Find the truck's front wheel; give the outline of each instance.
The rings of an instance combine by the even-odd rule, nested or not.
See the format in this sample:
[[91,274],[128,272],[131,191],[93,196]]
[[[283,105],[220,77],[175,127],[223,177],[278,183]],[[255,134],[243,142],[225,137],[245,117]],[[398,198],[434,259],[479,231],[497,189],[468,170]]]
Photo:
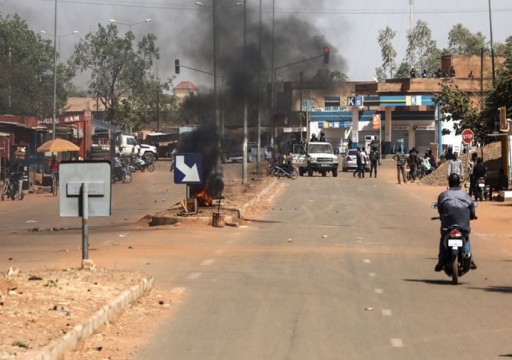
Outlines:
[[144,152],[143,159],[149,164],[154,162],[155,158],[154,154],[150,152],[146,152],[145,154]]
[[299,168],[299,175],[302,176],[303,176],[305,171],[304,168],[300,167]]
[[311,177],[313,176],[313,170],[311,164],[308,164],[308,176]]
[[338,175],[338,168],[336,168],[332,170],[333,177],[337,177]]

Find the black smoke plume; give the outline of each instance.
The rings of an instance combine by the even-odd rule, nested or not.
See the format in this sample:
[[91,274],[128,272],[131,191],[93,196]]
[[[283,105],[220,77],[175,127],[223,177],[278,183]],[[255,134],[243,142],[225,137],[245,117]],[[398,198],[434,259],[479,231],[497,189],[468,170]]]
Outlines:
[[[247,1],[245,29],[244,25],[243,6],[234,6],[233,0],[215,0],[217,4],[217,19],[216,23],[218,91],[226,117],[226,123],[241,126],[244,98],[247,99],[250,114],[249,125],[255,125],[255,110],[259,100],[262,106],[268,108],[270,95],[260,90],[270,88],[266,85],[271,81],[272,55],[272,39],[274,39],[274,68],[280,67],[307,59],[311,60],[278,69],[276,75],[279,80],[298,82],[302,71],[304,79],[312,78],[318,70],[326,68],[343,71],[345,67],[344,61],[337,56],[337,51],[314,25],[295,15],[283,17],[276,14],[274,29],[272,29],[272,13],[267,4],[263,11],[260,29],[259,1]],[[188,61],[213,67],[212,61],[213,51],[212,15],[205,21],[206,12],[201,12],[201,21],[194,23],[196,36],[202,34],[201,38],[192,37],[183,50]],[[330,47],[330,65],[323,64],[323,49],[326,46]],[[292,6],[300,6],[299,2],[294,1]],[[203,29],[197,30],[198,22]],[[244,33],[245,35],[245,58],[244,55]]]
[[213,198],[220,197],[224,187],[222,172],[218,162],[219,156],[218,142],[216,134],[216,130],[214,122],[204,122],[193,131],[184,134],[181,138],[177,149],[178,153],[198,153],[202,155],[203,163],[203,184],[197,185],[190,185],[191,195],[197,194],[203,189]]

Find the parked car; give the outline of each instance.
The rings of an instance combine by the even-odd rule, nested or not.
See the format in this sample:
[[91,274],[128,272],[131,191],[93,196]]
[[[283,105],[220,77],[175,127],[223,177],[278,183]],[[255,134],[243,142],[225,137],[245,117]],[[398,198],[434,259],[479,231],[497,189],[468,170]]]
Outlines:
[[[342,165],[342,171],[347,173],[348,169],[353,170],[357,169],[357,149],[349,149],[348,151],[343,158]],[[366,163],[366,170],[369,171],[369,159]]]

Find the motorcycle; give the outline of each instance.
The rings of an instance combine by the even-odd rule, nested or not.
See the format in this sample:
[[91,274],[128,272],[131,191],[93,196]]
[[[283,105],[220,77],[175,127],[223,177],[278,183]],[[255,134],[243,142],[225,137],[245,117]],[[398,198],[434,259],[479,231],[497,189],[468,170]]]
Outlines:
[[23,174],[19,173],[11,173],[5,182],[2,191],[1,195],[1,199],[3,202],[6,198],[10,198],[12,200],[18,199],[19,200],[23,200],[24,196],[25,195],[23,191],[20,191],[20,180]]
[[128,167],[130,172],[133,173],[137,171],[138,170],[142,172],[146,170],[149,172],[153,172],[155,170],[155,166],[152,162],[148,162],[140,158],[136,158]]
[[132,181],[132,176],[128,166],[124,165],[120,166],[117,166],[113,167],[112,176],[112,183],[114,183],[120,181],[123,183],[131,183]]
[[479,177],[476,181],[474,186],[473,193],[475,200],[479,200],[481,201],[485,200],[489,200],[490,194],[490,186],[486,185],[485,178],[483,177]]
[[[470,271],[472,260],[472,254],[466,252],[465,247],[467,240],[467,234],[459,225],[455,224],[443,230],[443,245],[446,249],[443,270],[452,280],[452,285],[457,285],[460,277]],[[431,220],[441,220],[440,216],[431,217]],[[431,208],[436,209],[438,204],[434,203]]]
[[299,176],[299,172],[292,166],[291,165],[289,169],[284,169],[286,168],[276,165],[274,165],[271,171],[271,175],[279,178],[283,177],[287,177],[293,180],[297,179]]
[[407,170],[406,177],[408,181],[413,182],[416,180],[420,180],[430,173],[431,168],[429,164],[428,168],[426,164],[422,161],[417,164],[416,168],[416,172],[414,175],[411,173],[411,169]]

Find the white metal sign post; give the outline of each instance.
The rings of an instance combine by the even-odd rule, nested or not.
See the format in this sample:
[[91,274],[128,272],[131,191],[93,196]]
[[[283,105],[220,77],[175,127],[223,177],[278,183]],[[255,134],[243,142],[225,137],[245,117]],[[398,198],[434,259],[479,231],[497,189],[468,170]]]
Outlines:
[[62,162],[59,167],[60,216],[65,217],[82,217],[82,267],[84,263],[84,260],[88,260],[88,220],[90,216],[111,216],[111,164],[106,161],[80,161],[78,162]]

